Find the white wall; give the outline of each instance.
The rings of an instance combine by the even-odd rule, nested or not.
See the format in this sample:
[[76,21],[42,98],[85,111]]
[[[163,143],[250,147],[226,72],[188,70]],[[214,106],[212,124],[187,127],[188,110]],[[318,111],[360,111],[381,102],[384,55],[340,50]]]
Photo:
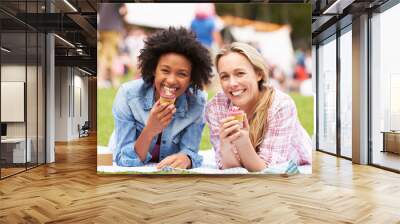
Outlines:
[[78,128],[78,124],[82,126],[88,119],[88,78],[83,76],[81,72],[75,68],[69,67],[56,67],[56,89],[55,100],[56,132],[55,141],[67,141],[79,138]]
[[68,113],[68,102],[69,98],[68,93],[69,84],[68,67],[56,67],[55,70],[55,141],[68,141],[68,127],[67,123],[69,114]]

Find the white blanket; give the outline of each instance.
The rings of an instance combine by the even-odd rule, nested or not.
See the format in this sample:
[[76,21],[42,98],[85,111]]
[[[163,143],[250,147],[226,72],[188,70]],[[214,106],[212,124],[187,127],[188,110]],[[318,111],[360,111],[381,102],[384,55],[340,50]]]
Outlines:
[[[214,150],[210,149],[211,150],[200,151],[199,154],[203,156],[203,161],[202,166],[197,168],[185,170],[181,169],[175,169],[168,167],[161,171],[182,171],[186,173],[201,174],[245,174],[249,173],[254,174],[294,174],[298,173],[307,174],[311,174],[311,165],[303,166],[298,166],[290,161],[285,163],[280,164],[276,166],[267,168],[260,172],[248,172],[245,168],[241,167],[233,168],[222,170],[218,169],[215,160],[214,154]],[[161,172],[156,167],[157,163],[149,163],[144,166],[134,167],[127,167],[117,166],[114,162],[113,166],[98,166],[96,170],[100,173],[108,174],[117,173],[150,173]],[[110,150],[103,146],[98,146],[98,153],[106,153]]]

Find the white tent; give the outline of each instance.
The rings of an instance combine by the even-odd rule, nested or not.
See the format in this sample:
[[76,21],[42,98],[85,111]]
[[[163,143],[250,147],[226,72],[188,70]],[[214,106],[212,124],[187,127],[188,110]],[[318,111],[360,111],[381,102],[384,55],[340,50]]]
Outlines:
[[231,28],[232,35],[237,41],[242,42],[252,43],[257,46],[268,63],[272,65],[276,65],[278,67],[287,75],[292,75],[293,71],[293,66],[295,62],[294,53],[290,35],[291,30],[289,26],[283,26],[279,29],[275,31],[269,32],[264,32],[256,31],[253,26],[237,27],[237,26]]
[[132,24],[148,27],[155,28],[167,28],[170,26],[176,26],[174,27],[182,26],[186,28],[190,27],[191,22],[195,16],[195,10],[196,4],[186,3],[185,4],[179,3],[127,3],[127,14],[125,18],[127,23]]

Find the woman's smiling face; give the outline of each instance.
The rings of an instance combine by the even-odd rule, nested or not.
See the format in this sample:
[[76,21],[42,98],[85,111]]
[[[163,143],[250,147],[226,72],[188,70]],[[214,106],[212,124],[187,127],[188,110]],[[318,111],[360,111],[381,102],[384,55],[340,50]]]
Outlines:
[[174,53],[168,53],[160,56],[155,72],[154,85],[156,89],[156,99],[159,99],[160,93],[168,91],[168,92],[173,93],[177,98],[181,95],[186,91],[189,86],[191,82],[191,62],[184,56],[180,54]]
[[247,58],[243,55],[239,53],[234,52],[230,52],[219,59],[217,64],[218,70],[221,86],[226,96],[231,100],[234,105],[238,106],[242,109],[248,108],[252,108],[256,103],[259,95],[259,91],[258,82],[263,78],[259,73],[255,71],[253,66]]

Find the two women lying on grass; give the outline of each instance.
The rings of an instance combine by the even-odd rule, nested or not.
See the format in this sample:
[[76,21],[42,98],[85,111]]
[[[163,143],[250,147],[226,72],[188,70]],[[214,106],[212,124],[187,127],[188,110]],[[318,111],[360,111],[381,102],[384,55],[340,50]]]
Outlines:
[[202,158],[198,153],[201,136],[206,121],[210,128],[210,140],[214,148],[217,165],[221,169],[236,167],[243,167],[250,171],[260,171],[270,166],[291,160],[300,165],[311,163],[311,140],[297,118],[296,106],[290,96],[268,85],[268,69],[262,57],[255,48],[243,43],[234,43],[223,48],[217,55],[215,63],[222,90],[207,103],[203,88],[211,80],[212,63],[207,49],[196,41],[194,34],[184,29],[169,28],[155,33],[147,39],[139,57],[139,67],[142,73],[142,79],[131,81],[123,85],[118,92],[113,107],[113,112],[115,123],[116,151],[115,162],[120,166],[141,166],[150,162],[157,162],[160,169],[166,166],[188,169],[201,166]]

